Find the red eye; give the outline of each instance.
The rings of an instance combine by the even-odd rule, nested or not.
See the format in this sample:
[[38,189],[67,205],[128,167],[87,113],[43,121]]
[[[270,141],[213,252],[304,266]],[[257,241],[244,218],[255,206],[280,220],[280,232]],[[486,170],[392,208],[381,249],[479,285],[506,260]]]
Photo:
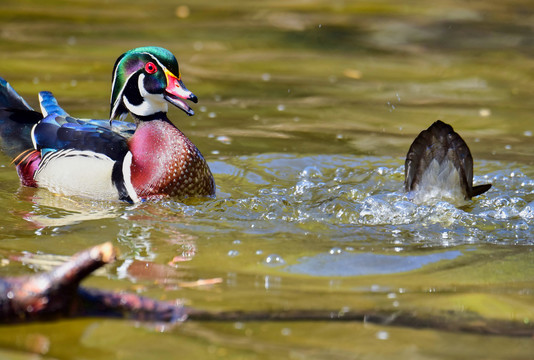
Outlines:
[[157,68],[155,64],[151,62],[148,62],[145,66],[145,70],[148,74],[152,74],[156,72],[157,72]]

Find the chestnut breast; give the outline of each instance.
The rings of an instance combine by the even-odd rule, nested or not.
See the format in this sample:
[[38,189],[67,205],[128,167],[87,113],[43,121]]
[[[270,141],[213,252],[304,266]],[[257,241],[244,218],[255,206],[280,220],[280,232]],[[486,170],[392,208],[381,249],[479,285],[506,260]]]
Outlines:
[[207,164],[199,150],[182,132],[169,122],[164,120],[154,120],[145,122],[141,122],[129,142],[129,147],[133,156],[131,168],[131,182],[138,196],[143,197],[159,196],[163,195],[183,197],[190,196],[211,196],[215,194],[215,186],[213,177]]

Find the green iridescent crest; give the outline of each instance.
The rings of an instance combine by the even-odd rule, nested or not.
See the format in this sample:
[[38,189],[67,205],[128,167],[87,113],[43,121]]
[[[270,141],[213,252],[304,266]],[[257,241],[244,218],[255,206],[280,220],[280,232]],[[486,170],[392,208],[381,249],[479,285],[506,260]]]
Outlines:
[[[165,68],[179,78],[179,70],[178,63],[174,55],[169,51],[160,47],[148,46],[133,49],[121,55],[115,63],[113,71],[113,80],[112,87],[110,119],[115,119],[127,113],[127,111],[122,103],[122,95],[129,79],[136,73],[144,68],[145,64],[150,61],[155,63],[158,67]],[[166,80],[162,77],[163,87]],[[158,76],[163,76],[162,72]]]

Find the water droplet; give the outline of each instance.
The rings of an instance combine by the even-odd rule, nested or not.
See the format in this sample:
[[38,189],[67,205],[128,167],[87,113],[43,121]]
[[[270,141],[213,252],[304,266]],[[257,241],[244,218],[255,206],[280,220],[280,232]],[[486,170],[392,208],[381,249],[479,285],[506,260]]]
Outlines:
[[230,137],[223,135],[219,136],[217,136],[216,140],[222,143],[227,145],[231,144],[232,140]]
[[207,111],[207,107],[205,106],[200,106],[199,111],[202,112],[206,112]]
[[341,248],[337,247],[333,247],[333,248],[329,250],[329,254],[334,255],[338,255],[344,252],[343,251]]
[[283,328],[281,331],[281,333],[283,336],[287,336],[291,335],[291,329],[287,328]]
[[201,51],[202,50],[204,46],[202,42],[201,41],[198,41],[194,42],[193,46],[194,50],[199,51]]
[[280,103],[277,107],[277,110],[280,111],[284,111],[286,109],[285,105],[281,104]]
[[385,175],[389,173],[389,169],[386,167],[378,167],[376,170],[379,175]]
[[235,250],[229,250],[227,254],[230,257],[235,257],[239,255],[239,251]]
[[210,112],[209,114],[208,112],[208,117],[210,118],[214,118],[218,115],[214,112]]
[[271,77],[272,76],[268,73],[264,73],[263,75],[262,73],[262,80],[265,81],[270,81]]
[[307,178],[313,178],[322,177],[323,175],[319,169],[315,166],[308,166],[300,173],[300,177]]
[[389,338],[389,333],[386,331],[380,331],[376,333],[376,338],[380,340],[388,340]]
[[513,227],[517,230],[522,230],[524,231],[529,230],[529,226],[528,223],[523,220],[519,220]]
[[239,240],[235,240],[231,243],[236,244],[241,244],[241,241]]
[[267,256],[264,261],[265,264],[271,266],[277,266],[284,265],[285,263],[285,261],[280,255],[276,254],[271,254]]
[[527,131],[529,130],[523,132],[524,136],[531,137],[533,133],[531,132],[533,131]]

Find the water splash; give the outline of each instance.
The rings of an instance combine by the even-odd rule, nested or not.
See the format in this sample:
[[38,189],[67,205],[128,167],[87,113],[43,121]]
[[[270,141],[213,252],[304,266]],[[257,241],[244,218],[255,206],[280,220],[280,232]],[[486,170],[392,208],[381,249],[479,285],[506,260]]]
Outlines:
[[[320,155],[303,157],[280,154],[270,154],[253,157],[241,157],[218,163],[215,177],[232,175],[219,183],[223,196],[206,205],[202,213],[211,212],[217,209],[224,209],[224,217],[236,228],[254,228],[254,232],[274,233],[279,232],[302,233],[310,230],[317,236],[325,236],[335,241],[356,243],[364,239],[370,243],[394,244],[398,247],[411,244],[423,244],[427,246],[449,246],[467,244],[497,243],[502,244],[520,243],[533,244],[534,202],[534,180],[528,177],[522,169],[512,168],[497,162],[481,162],[475,170],[475,174],[487,174],[476,178],[474,183],[491,182],[494,187],[486,194],[476,198],[461,208],[444,201],[418,205],[409,200],[403,190],[404,167],[403,159]],[[238,176],[240,184],[238,188],[234,186]]]

